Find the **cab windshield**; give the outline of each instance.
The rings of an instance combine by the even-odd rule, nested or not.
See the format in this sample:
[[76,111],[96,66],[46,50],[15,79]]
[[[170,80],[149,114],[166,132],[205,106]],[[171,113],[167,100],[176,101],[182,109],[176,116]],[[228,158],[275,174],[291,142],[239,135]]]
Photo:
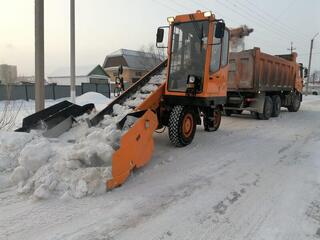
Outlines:
[[188,75],[193,75],[200,79],[202,84],[207,46],[208,36],[208,31],[209,21],[193,21],[195,22],[179,23],[175,24],[173,28],[172,37],[170,68],[170,73],[168,83],[168,91],[175,91],[184,92],[186,91]]

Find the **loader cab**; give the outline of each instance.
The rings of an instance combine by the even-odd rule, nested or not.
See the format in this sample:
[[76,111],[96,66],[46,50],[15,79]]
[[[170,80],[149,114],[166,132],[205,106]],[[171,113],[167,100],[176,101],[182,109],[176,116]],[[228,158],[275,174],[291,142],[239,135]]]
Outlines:
[[[169,25],[168,44],[167,77],[164,88],[164,94],[162,94],[162,107],[159,115],[163,126],[167,126],[170,140],[173,145],[180,147],[185,146],[191,143],[196,131],[196,125],[203,125],[205,131],[212,132],[217,131],[220,125],[223,106],[226,102],[227,88],[228,61],[229,45],[229,31],[225,26],[223,19],[216,19],[214,14],[210,12],[204,12],[198,11],[195,13],[182,15],[168,18]],[[157,47],[163,41],[164,35],[164,28],[160,27],[157,33]]]
[[[216,103],[223,104],[223,99],[225,98],[227,89],[227,72],[229,44],[229,31],[222,20],[215,19],[215,15],[198,11],[195,14],[181,15],[171,19],[169,31],[168,48],[168,71],[165,92],[165,99],[175,102],[178,98],[179,102],[184,100],[190,103],[190,98],[184,98],[192,96],[199,99],[201,103],[207,105],[217,100]],[[157,35],[157,42],[162,41],[163,35],[163,29],[159,29]]]

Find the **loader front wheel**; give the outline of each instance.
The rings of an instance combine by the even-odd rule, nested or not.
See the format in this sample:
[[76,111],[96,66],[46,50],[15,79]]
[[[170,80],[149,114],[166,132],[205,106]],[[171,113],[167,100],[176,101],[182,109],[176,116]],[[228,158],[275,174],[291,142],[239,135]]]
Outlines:
[[211,110],[211,109],[205,113],[204,118],[204,127],[205,131],[210,132],[216,131],[219,129],[221,121],[221,111],[217,110]]
[[196,129],[196,120],[195,113],[194,109],[185,106],[177,105],[172,110],[170,114],[168,127],[169,129],[169,138],[172,144],[178,147],[182,147],[187,145],[191,143],[194,137]]

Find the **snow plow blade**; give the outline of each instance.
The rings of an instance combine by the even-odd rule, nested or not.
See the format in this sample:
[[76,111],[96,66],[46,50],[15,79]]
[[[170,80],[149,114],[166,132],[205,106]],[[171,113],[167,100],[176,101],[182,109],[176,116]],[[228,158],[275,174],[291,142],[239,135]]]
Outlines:
[[[129,176],[133,169],[142,167],[150,161],[153,153],[154,147],[153,133],[159,126],[157,111],[160,106],[161,98],[164,92],[165,84],[163,83],[158,88],[130,113],[118,123],[118,128],[123,130],[127,121],[129,117],[136,118],[133,124],[129,126],[128,131],[124,134],[120,140],[120,148],[112,155],[112,179],[107,180],[105,189],[110,190],[123,184]],[[159,66],[164,69],[165,63]]]
[[118,128],[122,130],[129,116],[132,117],[138,118],[135,122],[123,136],[120,141],[120,148],[112,155],[112,179],[108,180],[106,184],[107,190],[110,190],[123,184],[129,176],[131,171],[135,168],[140,168],[150,161],[153,153],[154,147],[153,133],[158,127],[159,123],[156,111],[160,106],[161,97],[164,91],[165,85],[163,84],[147,98],[136,108],[134,112],[130,113],[118,123]]
[[81,106],[74,104],[68,101],[64,101],[59,103],[31,115],[23,119],[23,123],[21,128],[14,130],[17,132],[29,132],[34,129],[42,129],[46,131],[42,134],[46,137],[57,137],[71,128],[74,118],[84,114],[85,113],[90,113],[94,108],[94,104],[88,104]]
[[158,125],[157,114],[151,110],[147,110],[145,111],[134,112],[127,115],[119,124],[121,129],[128,116],[132,116],[138,118],[131,128],[123,135],[120,141],[120,148],[113,154],[112,159],[112,179],[109,179],[106,183],[106,187],[108,191],[114,188],[123,184],[129,176],[131,171],[135,168],[139,168],[143,166],[151,159],[154,148],[153,132],[155,131]]

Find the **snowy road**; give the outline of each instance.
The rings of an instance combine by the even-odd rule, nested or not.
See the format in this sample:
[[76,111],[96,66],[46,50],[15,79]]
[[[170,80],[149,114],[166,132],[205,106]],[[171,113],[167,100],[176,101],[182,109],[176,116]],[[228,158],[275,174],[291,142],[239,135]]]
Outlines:
[[207,133],[199,126],[193,143],[185,148],[175,148],[170,145],[166,133],[155,135],[156,147],[153,159],[149,165],[135,172],[123,186],[101,196],[64,201],[57,199],[35,202],[22,195],[16,195],[14,188],[0,190],[0,239],[137,239],[141,240],[190,239],[219,239],[223,240],[276,239],[318,239],[320,235],[320,173],[320,98],[310,97],[303,103],[300,113],[289,113],[284,110],[279,118],[268,121],[259,121],[246,116],[223,118],[221,127],[217,133]]

